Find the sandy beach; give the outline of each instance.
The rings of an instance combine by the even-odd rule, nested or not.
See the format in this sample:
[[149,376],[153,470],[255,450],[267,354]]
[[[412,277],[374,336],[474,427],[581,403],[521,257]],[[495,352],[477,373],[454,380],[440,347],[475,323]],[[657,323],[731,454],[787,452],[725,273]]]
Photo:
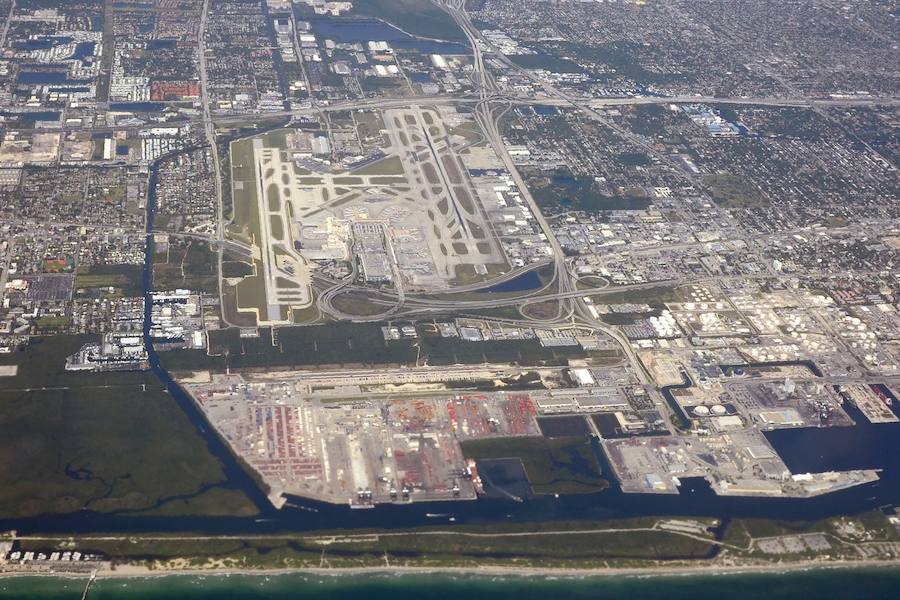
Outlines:
[[[272,576],[292,574],[304,574],[335,577],[384,574],[403,575],[443,574],[448,575],[526,577],[559,577],[572,578],[595,577],[657,577],[726,575],[781,573],[812,570],[891,568],[900,569],[900,561],[885,560],[836,561],[801,561],[786,563],[731,565],[712,564],[706,565],[627,567],[568,568],[489,566],[479,567],[419,567],[397,566],[333,568],[283,568],[261,569],[221,568],[162,568],[152,569],[138,564],[122,564],[98,570],[94,576],[98,579],[118,579],[181,576]],[[0,578],[30,577],[34,576],[88,579],[91,573],[6,571],[0,573]]]

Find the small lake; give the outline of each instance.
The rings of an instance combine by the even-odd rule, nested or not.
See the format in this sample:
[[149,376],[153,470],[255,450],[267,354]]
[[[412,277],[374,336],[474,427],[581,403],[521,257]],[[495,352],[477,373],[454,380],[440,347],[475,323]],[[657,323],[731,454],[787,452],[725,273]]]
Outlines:
[[463,44],[418,39],[386,23],[373,19],[356,19],[321,17],[312,17],[305,20],[311,24],[313,33],[321,38],[333,40],[338,43],[365,43],[369,41],[387,41],[394,49],[413,51],[430,54],[446,54],[451,55],[470,54],[469,48]]
[[515,277],[511,279],[490,287],[485,290],[489,293],[510,292],[529,291],[539,289],[542,284],[541,280],[536,271],[532,270]]

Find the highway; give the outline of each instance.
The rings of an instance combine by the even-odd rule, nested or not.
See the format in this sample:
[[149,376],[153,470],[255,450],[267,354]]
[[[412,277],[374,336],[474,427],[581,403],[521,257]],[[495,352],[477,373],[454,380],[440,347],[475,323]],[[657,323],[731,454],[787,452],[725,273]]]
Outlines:
[[[386,306],[385,310],[372,315],[361,315],[345,313],[333,304],[335,298],[342,293],[353,289],[352,285],[358,274],[357,260],[355,255],[350,256],[351,273],[341,281],[335,282],[327,282],[328,287],[319,293],[316,304],[321,314],[328,314],[338,319],[359,322],[372,322],[383,321],[396,315],[404,305],[405,299],[405,294],[392,241],[386,236],[387,246],[392,258],[391,263],[396,291],[393,297],[384,302],[371,302],[375,304],[382,304]],[[371,301],[372,290],[367,288],[357,288],[369,296]],[[325,282],[323,278],[314,276],[314,279],[321,283]]]
[[[371,303],[387,305],[385,311],[365,316],[347,314],[334,307],[333,302],[336,296],[351,289],[355,274],[325,290],[318,299],[318,308],[323,312],[338,318],[356,321],[378,321],[390,317],[409,317],[425,315],[444,310],[460,311],[525,305],[555,300],[559,302],[556,316],[539,320],[541,324],[584,323],[615,338],[640,375],[643,383],[651,384],[651,379],[628,342],[621,334],[598,319],[594,319],[582,297],[628,290],[655,288],[673,283],[665,281],[610,288],[577,289],[575,279],[568,269],[563,251],[553,234],[549,223],[539,208],[506,149],[499,127],[499,122],[514,103],[535,103],[533,98],[511,100],[503,97],[494,79],[486,69],[482,48],[487,46],[479,31],[473,26],[465,9],[465,0],[447,0],[441,4],[466,35],[473,52],[473,72],[471,77],[478,91],[475,103],[475,117],[484,135],[509,173],[542,232],[552,247],[554,272],[549,282],[537,290],[530,291],[518,296],[470,301],[410,296],[395,299],[371,297]],[[468,98],[448,98],[441,95],[414,99],[417,104],[473,101]],[[465,291],[478,291],[510,279],[511,275],[507,274],[493,280],[467,286]],[[573,104],[572,100],[553,90],[548,90],[553,96],[547,100],[555,104]],[[410,99],[378,101],[377,105],[382,108],[409,103]],[[353,103],[353,108],[363,108],[371,105],[374,101]],[[350,108],[344,104],[334,104],[327,109]],[[633,99],[642,102],[663,101],[659,99]],[[624,103],[627,99],[610,99],[611,103]],[[557,291],[547,293],[554,285]]]
[[[548,96],[533,96],[513,97],[498,93],[490,99],[512,106],[544,105],[562,107],[577,107],[582,110],[601,110],[607,107],[662,104],[730,104],[778,107],[824,107],[885,106],[900,106],[900,99],[887,97],[847,98],[762,98],[691,96],[645,96],[600,98],[592,97],[570,97],[566,99]],[[484,100],[480,97],[463,95],[432,95],[428,96],[403,96],[374,99],[357,99],[313,106],[299,109],[230,114],[224,113],[216,114],[203,112],[200,116],[187,118],[178,123],[223,126],[240,123],[251,123],[279,119],[306,117],[324,113],[352,110],[399,108],[412,105],[476,105]],[[86,125],[62,125],[42,127],[42,131],[54,132],[90,131],[96,133],[112,133],[118,131],[137,131],[145,128],[147,124],[124,126],[113,125],[97,126]],[[115,164],[122,161],[111,160],[108,164]]]
[[[499,94],[499,87],[485,68],[481,49],[480,34],[472,25],[464,8],[465,0],[450,0],[443,6],[465,34],[473,51],[473,68],[472,79],[478,90],[478,99],[475,109],[475,117],[484,135],[512,177],[529,208],[552,247],[555,272],[549,285],[557,284],[560,303],[558,317],[570,316],[573,310],[567,293],[575,292],[574,283],[568,275],[561,277],[561,273],[566,273],[565,257],[547,222],[515,167],[503,143],[498,124],[509,104],[499,108],[493,106],[491,99]],[[391,309],[379,314],[362,316],[346,314],[334,307],[332,302],[335,296],[348,286],[350,282],[342,282],[324,293],[319,303],[319,309],[339,318],[348,318],[355,321],[377,321],[399,312],[404,302],[402,296]],[[515,299],[509,299],[469,303],[452,300],[448,301],[413,299],[405,300],[409,306],[420,303],[427,304],[421,309],[406,310],[403,314],[410,314],[442,308],[452,308],[460,306],[478,307],[507,306],[515,303]],[[414,98],[416,104],[430,103],[436,100],[441,104],[446,104],[449,98],[445,96]],[[472,291],[493,286],[499,281],[507,281],[509,277],[504,277],[467,287]],[[379,108],[387,108],[393,101],[377,101]],[[365,107],[367,102],[354,104],[354,108]],[[402,104],[409,104],[411,99],[403,99]],[[541,300],[552,299],[551,295],[545,296]]]
[[10,5],[9,12],[5,21],[4,26],[0,35],[0,48],[5,48],[8,35],[9,28],[16,8],[16,0],[11,0]]
[[[541,297],[544,301],[555,297],[559,300],[558,321],[569,319],[586,324],[616,340],[638,374],[643,384],[652,385],[654,381],[627,339],[619,332],[592,315],[583,300],[585,295],[596,295],[594,291],[586,293],[577,289],[575,279],[568,270],[564,254],[549,225],[533,198],[528,187],[511,160],[499,131],[498,121],[505,113],[509,105],[498,112],[490,108],[489,99],[485,95],[476,108],[476,116],[486,135],[508,170],[552,248],[558,292]],[[446,0],[447,9],[469,38],[473,48],[476,72],[484,69],[483,48],[490,46],[472,24],[465,10],[465,0]],[[546,85],[543,86],[549,95],[584,111],[585,107]],[[533,78],[531,74],[520,68],[498,52],[494,55],[510,67]],[[488,94],[487,86],[482,86],[482,94]],[[491,92],[497,92],[491,81]],[[666,283],[656,283],[656,287]]]
[[[581,324],[607,334],[618,342],[646,385],[652,385],[652,380],[628,341],[619,331],[593,316],[583,298],[626,291],[685,284],[689,281],[662,281],[579,290],[574,275],[569,271],[564,252],[506,149],[499,124],[506,112],[516,105],[541,104],[572,107],[602,123],[655,156],[657,152],[645,142],[606,118],[600,111],[606,107],[647,104],[722,103],[770,106],[793,106],[818,107],[900,103],[898,99],[860,96],[834,98],[778,97],[739,97],[721,98],[708,96],[589,98],[568,96],[514,63],[492,46],[472,24],[465,7],[465,0],[437,0],[438,4],[453,18],[465,35],[472,50],[472,71],[470,75],[476,91],[468,94],[362,99],[330,103],[317,102],[304,109],[233,115],[212,115],[208,93],[204,35],[209,0],[204,0],[199,38],[201,87],[204,128],[214,156],[219,217],[217,232],[220,278],[222,256],[226,247],[246,256],[246,248],[231,245],[225,240],[222,180],[215,140],[215,126],[232,123],[320,114],[335,111],[370,109],[383,110],[396,107],[459,104],[472,105],[476,122],[510,175],[552,249],[552,256],[547,262],[514,270],[492,279],[455,288],[437,297],[398,287],[395,291],[376,291],[356,285],[356,266],[347,278],[338,282],[316,274],[315,279],[318,291],[317,306],[320,312],[342,320],[378,321],[390,318],[419,317],[439,311],[463,311],[528,305],[555,300],[558,304],[557,314],[541,319],[522,319],[522,323],[543,324]],[[477,292],[512,279],[520,274],[547,264],[553,264],[553,273],[541,288],[517,295],[471,300],[461,300],[450,297],[453,293]],[[540,85],[544,94],[513,97],[501,90],[486,67],[485,51],[491,52],[491,57]],[[366,293],[370,304],[383,306],[384,310],[368,315],[347,314],[333,304],[340,295],[353,292]],[[395,266],[395,281],[401,282]],[[650,247],[639,252],[654,252]]]
[[[217,273],[219,281],[219,300],[220,306],[225,307],[223,276],[223,262],[226,245],[225,240],[225,230],[223,184],[216,136],[215,125],[211,117],[207,64],[206,56],[207,52],[205,38],[209,7],[209,0],[204,0],[201,12],[201,18],[198,30],[198,48],[201,101],[205,134],[211,151],[217,211],[216,236],[217,261]],[[227,320],[226,310],[222,309],[221,314],[222,321],[228,325],[234,325]]]
[[487,139],[511,176],[527,206],[550,244],[553,252],[554,276],[558,291],[561,296],[557,314],[560,319],[572,315],[574,307],[564,294],[575,290],[575,284],[567,270],[564,254],[549,225],[530,192],[528,187],[516,168],[503,142],[498,123],[511,105],[505,102],[498,107],[493,105],[491,98],[500,94],[500,90],[485,68],[482,48],[487,45],[480,32],[473,26],[465,9],[466,0],[445,0],[444,7],[468,38],[473,52],[473,80],[479,88],[480,101],[476,106],[475,113],[476,119]]

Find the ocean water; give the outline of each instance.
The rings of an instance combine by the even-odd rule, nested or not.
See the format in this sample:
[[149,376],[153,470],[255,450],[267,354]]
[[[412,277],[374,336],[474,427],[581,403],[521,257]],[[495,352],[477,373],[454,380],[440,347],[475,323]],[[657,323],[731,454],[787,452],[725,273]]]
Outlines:
[[[294,574],[270,575],[173,576],[150,578],[112,579],[97,581],[88,594],[89,600],[307,600],[414,598],[424,600],[478,599],[503,600],[607,599],[674,600],[685,598],[696,600],[723,598],[730,600],[757,599],[775,600],[800,598],[857,599],[875,600],[900,598],[900,568],[891,569],[825,569],[785,573],[664,576],[543,577],[451,575],[394,575],[390,574],[337,576]],[[47,578],[26,577],[0,580],[0,599],[57,600],[81,599],[84,581]]]

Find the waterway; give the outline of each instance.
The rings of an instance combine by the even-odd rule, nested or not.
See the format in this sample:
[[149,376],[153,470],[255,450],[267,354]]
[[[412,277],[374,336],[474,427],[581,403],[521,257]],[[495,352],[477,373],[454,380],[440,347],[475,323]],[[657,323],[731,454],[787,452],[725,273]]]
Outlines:
[[160,112],[166,108],[165,103],[159,102],[151,102],[116,102],[110,103],[110,110],[117,111],[140,112]]
[[[480,524],[519,522],[592,520],[653,515],[774,518],[793,520],[817,519],[837,514],[846,514],[900,503],[900,425],[860,425],[852,428],[808,429],[773,432],[768,436],[793,470],[800,472],[807,466],[820,470],[830,469],[835,455],[845,461],[842,466],[858,468],[883,468],[882,479],[877,482],[810,499],[719,497],[703,479],[682,479],[681,493],[677,495],[625,494],[614,483],[609,489],[595,494],[552,497],[539,496],[519,502],[493,498],[467,501],[378,506],[367,510],[353,510],[344,505],[332,505],[293,497],[281,511],[274,510],[244,470],[239,466],[223,443],[207,426],[193,402],[169,379],[165,379],[170,390],[206,440],[211,452],[224,463],[230,483],[247,493],[262,509],[258,518],[204,517],[142,517],[124,514],[102,515],[89,512],[0,522],[0,530],[16,528],[22,532],[65,532],[82,533],[102,531],[118,532],[191,531],[213,534],[256,532],[260,533],[370,527],[397,528],[426,525],[448,524],[451,517],[458,523]],[[428,513],[446,515],[438,518],[428,517]],[[603,464],[604,471],[610,473],[608,465]]]
[[[145,297],[144,335],[148,350],[150,367],[187,415],[212,454],[222,462],[229,485],[244,492],[260,509],[258,517],[154,517],[129,514],[100,514],[89,512],[0,521],[0,530],[16,529],[23,533],[50,532],[165,532],[188,531],[210,534],[269,533],[367,527],[394,528],[451,523],[487,524],[491,523],[588,520],[654,515],[683,515],[721,517],[753,517],[798,520],[816,519],[900,504],[900,424],[870,425],[854,407],[846,408],[858,425],[844,428],[780,430],[766,435],[793,472],[820,471],[852,468],[883,469],[880,481],[809,499],[718,497],[703,479],[684,478],[678,495],[624,494],[614,482],[608,489],[594,494],[555,497],[539,496],[519,502],[491,497],[477,500],[381,505],[364,511],[292,497],[282,510],[275,510],[249,473],[238,462],[226,444],[207,423],[199,408],[163,368],[150,336],[153,240],[147,235],[143,281]],[[152,232],[156,207],[155,185],[158,175],[155,165],[150,174],[147,231]],[[605,473],[612,473],[602,454],[598,455]],[[443,514],[439,519],[428,514]]]
[[59,111],[43,111],[21,112],[13,112],[0,110],[0,115],[6,119],[14,121],[19,124],[27,124],[32,125],[37,122],[42,121],[49,121],[58,122],[63,114]]
[[74,39],[66,36],[42,36],[38,38],[14,42],[14,47],[20,50],[32,51],[49,49],[59,45],[70,44]]
[[49,85],[70,84],[74,85],[91,84],[90,80],[69,79],[67,72],[57,71],[20,71],[17,76],[16,80],[17,84],[37,85]]

